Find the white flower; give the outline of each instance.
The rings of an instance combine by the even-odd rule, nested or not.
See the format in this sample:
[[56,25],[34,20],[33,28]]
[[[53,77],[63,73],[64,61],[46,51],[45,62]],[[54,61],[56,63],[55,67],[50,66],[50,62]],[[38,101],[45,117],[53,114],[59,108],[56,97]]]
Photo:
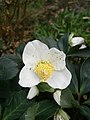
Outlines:
[[86,16],[84,16],[83,19],[86,20],[90,20],[90,17]]
[[62,105],[60,103],[61,91],[62,90],[56,90],[53,95],[54,98],[58,105]]
[[71,47],[73,47],[77,45],[81,45],[82,46],[78,49],[83,49],[87,47],[84,43],[84,38],[80,37],[73,37],[74,34],[72,33],[69,37],[69,43]]
[[35,96],[39,94],[39,91],[37,87],[35,86],[31,87],[31,89],[29,91],[27,98],[30,99],[34,98]]
[[83,49],[87,47],[86,45],[82,44],[80,48],[78,49]]
[[[23,61],[25,65],[20,72],[19,77],[20,78],[19,83],[22,87],[27,87],[31,88],[30,92],[31,90],[32,92],[32,87],[33,87],[37,85],[41,82],[47,82],[49,86],[51,86],[53,88],[63,89],[67,87],[70,83],[71,79],[71,75],[70,71],[66,68],[66,64],[65,61],[66,55],[62,52],[64,51],[59,51],[58,49],[54,48],[49,49],[47,45],[37,40],[35,40],[31,42],[28,42],[24,49],[23,54]],[[34,92],[37,93],[38,93],[36,89]]]
[[84,38],[80,37],[73,37],[71,40],[71,45],[72,47],[78,45],[85,43],[84,42]]
[[55,120],[69,120],[70,118],[68,114],[64,111],[61,109],[59,111],[58,110],[56,114],[55,112],[54,119]]

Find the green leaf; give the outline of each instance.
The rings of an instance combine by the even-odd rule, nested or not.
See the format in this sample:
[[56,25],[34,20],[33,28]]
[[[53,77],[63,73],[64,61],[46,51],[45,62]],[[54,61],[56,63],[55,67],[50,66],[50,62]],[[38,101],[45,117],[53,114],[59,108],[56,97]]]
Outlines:
[[60,39],[58,42],[58,46],[60,50],[66,53],[68,52],[68,44],[69,34],[68,33],[66,34],[62,37]]
[[46,44],[46,46],[47,44],[49,48],[56,47],[54,48],[58,48],[57,43],[58,42],[51,37],[42,37],[41,36],[40,41]]
[[78,94],[78,81],[75,70],[74,65],[69,61],[67,61],[67,66],[70,71],[72,75],[72,79],[69,87],[74,94]]
[[74,53],[77,57],[76,53],[77,55],[77,51],[81,51],[79,49],[81,45],[75,45],[77,46],[70,47],[67,55],[70,56],[74,56]]
[[90,120],[90,108],[86,106],[81,106],[81,111],[82,115],[86,116],[87,119]]
[[50,93],[54,92],[54,89],[51,87],[46,83],[42,83],[44,82],[41,83],[37,86],[40,91],[43,92],[47,92],[45,91],[50,92],[52,92]]
[[[2,49],[4,44],[3,41],[2,37],[1,39],[0,37],[0,49]],[[1,7],[1,6],[0,5],[0,7]]]
[[32,103],[32,100],[31,102],[26,99],[26,97],[27,93],[24,91],[20,91],[16,93],[16,95],[15,93],[13,97],[12,95],[9,101],[8,99],[8,105],[6,106],[2,120],[13,120],[19,118],[27,109]]
[[0,105],[0,120],[1,120],[1,103]]
[[65,88],[67,89],[62,90],[61,95],[61,107],[64,108],[70,108],[74,107],[78,108],[79,106],[79,105],[78,101],[75,100],[72,94],[72,93],[69,88]]
[[23,65],[22,59],[18,56],[14,54],[7,54],[3,56],[4,59],[7,58],[14,62],[19,66],[17,67],[21,68]]
[[43,101],[39,102],[39,106],[36,116],[36,120],[40,120],[40,119],[44,120],[48,120],[49,118],[53,116],[56,111],[58,107],[58,106],[55,102],[47,100],[48,101]]
[[85,104],[90,105],[90,98],[87,99],[87,100],[82,103]]
[[90,57],[86,59],[83,63],[81,67],[80,72],[81,81],[82,83],[85,79],[90,80]]
[[0,83],[0,98],[8,98],[8,95],[9,97],[11,93],[21,90],[21,87],[18,83],[18,76],[15,77],[11,80],[5,80],[7,81],[3,80],[5,81],[1,80]]
[[7,98],[10,93],[10,88],[11,86],[10,81],[0,81],[0,98]]
[[37,112],[39,105],[39,103],[35,103],[30,107],[29,107],[26,114],[25,115],[25,120],[35,120],[35,116]]
[[71,33],[69,36],[68,42],[71,47],[72,44],[72,39],[74,35],[74,33]]
[[74,56],[81,57],[90,57],[90,48],[89,47],[84,49],[79,49],[80,46],[74,46],[76,47],[71,47],[73,48],[69,49],[68,56],[73,56],[76,57]]
[[25,120],[25,113],[21,115],[19,119],[20,120]]
[[83,94],[84,94],[90,91],[90,57],[86,59],[83,63],[80,70],[80,93]]
[[0,80],[7,80],[11,79],[16,76],[19,71],[19,70],[16,63],[13,61],[7,58],[5,58],[1,57],[0,60]]
[[55,102],[47,100],[43,101],[42,101],[33,105],[33,106],[29,108],[26,115],[25,114],[26,118],[25,120],[42,120],[40,119],[44,120],[48,120],[51,116],[52,117],[56,111],[58,107],[58,106]]
[[16,54],[21,58],[22,58],[22,54],[25,46],[25,43],[20,43],[18,47],[16,49]]

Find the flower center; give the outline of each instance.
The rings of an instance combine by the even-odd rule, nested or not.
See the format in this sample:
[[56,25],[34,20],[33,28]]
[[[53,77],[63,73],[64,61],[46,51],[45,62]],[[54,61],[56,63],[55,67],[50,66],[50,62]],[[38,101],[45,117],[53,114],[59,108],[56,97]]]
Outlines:
[[35,67],[35,71],[39,77],[40,77],[43,82],[47,81],[47,80],[51,75],[54,69],[54,68],[50,62],[48,61],[40,61],[42,62],[38,62],[37,66]]

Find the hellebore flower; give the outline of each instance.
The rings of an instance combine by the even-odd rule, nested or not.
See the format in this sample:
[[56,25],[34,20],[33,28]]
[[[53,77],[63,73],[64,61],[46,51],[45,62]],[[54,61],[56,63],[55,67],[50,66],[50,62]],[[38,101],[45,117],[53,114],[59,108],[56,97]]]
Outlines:
[[84,42],[84,38],[80,37],[73,37],[74,35],[74,33],[71,33],[69,37],[69,43],[71,47],[73,47],[77,45],[81,45],[82,46],[78,49],[83,49],[87,47]]
[[62,90],[56,90],[53,94],[54,99],[57,103],[58,105],[62,105],[60,103],[61,91]]
[[[63,89],[67,87],[70,83],[71,79],[71,75],[70,71],[66,68],[66,65],[65,60],[66,56],[63,51],[59,51],[58,49],[54,48],[49,49],[47,45],[37,40],[33,40],[35,41],[29,42],[27,43],[24,49],[22,58],[25,65],[21,70],[19,76],[19,84],[23,87],[27,87],[31,88],[27,97],[30,98],[31,98],[38,94],[38,90],[36,86],[37,85],[41,82],[45,82],[51,87],[55,89]],[[34,94],[31,96],[28,95],[34,91]]]
[[72,47],[78,45],[85,43],[84,42],[84,38],[80,37],[73,37],[71,41],[71,45]]
[[33,98],[40,93],[39,92],[39,91],[37,87],[36,86],[32,86],[34,87],[30,87],[32,88],[30,89],[28,94],[27,97],[28,99],[32,99]]
[[87,47],[85,44],[82,44],[80,48],[78,49],[83,49]]
[[70,118],[68,114],[64,111],[61,109],[60,110],[56,112],[54,116],[54,120],[69,120]]

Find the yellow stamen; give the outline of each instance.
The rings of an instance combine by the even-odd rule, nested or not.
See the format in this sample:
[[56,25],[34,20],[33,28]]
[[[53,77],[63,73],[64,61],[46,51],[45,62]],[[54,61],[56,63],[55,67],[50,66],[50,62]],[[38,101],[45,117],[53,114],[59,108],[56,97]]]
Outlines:
[[51,75],[54,70],[54,68],[50,62],[48,61],[40,61],[42,62],[38,62],[37,66],[35,67],[35,71],[39,77],[40,77],[43,82],[47,81],[47,80]]

